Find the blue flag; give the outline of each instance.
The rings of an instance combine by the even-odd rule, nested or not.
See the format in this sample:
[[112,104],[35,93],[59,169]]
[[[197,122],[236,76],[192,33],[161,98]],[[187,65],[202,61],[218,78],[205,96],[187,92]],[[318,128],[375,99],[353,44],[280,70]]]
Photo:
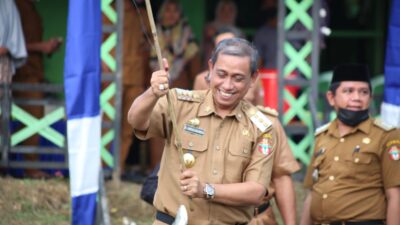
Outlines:
[[96,212],[96,199],[99,188],[100,150],[101,128],[100,105],[99,101],[101,72],[100,59],[101,35],[101,19],[100,0],[69,0],[69,8],[67,32],[65,64],[64,73],[64,83],[66,103],[68,144],[70,179],[70,189],[72,200],[72,225],[90,225],[95,224]]
[[393,126],[400,127],[400,0],[392,0],[391,9],[391,15],[388,28],[388,36],[386,49],[385,68],[384,100],[382,104],[381,111],[381,116],[384,122]]

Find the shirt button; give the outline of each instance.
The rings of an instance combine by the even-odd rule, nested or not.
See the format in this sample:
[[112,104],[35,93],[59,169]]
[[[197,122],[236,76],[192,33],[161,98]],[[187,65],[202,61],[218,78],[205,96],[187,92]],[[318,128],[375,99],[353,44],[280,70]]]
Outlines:
[[339,161],[339,156],[335,156],[334,159],[334,161]]
[[342,143],[346,140],[344,138],[340,138],[340,142]]
[[213,170],[213,174],[216,175],[218,174],[217,170]]
[[327,194],[323,194],[322,198],[325,199],[329,198],[328,197],[328,195]]
[[354,161],[356,163],[360,162],[359,161],[359,158],[355,158]]
[[215,149],[218,151],[220,150],[220,147],[217,145]]
[[248,150],[247,149],[243,149],[243,153],[247,154],[248,152]]
[[333,181],[335,178],[334,176],[329,176],[329,180]]
[[193,145],[193,142],[189,142],[189,146],[192,147],[193,147],[194,143]]
[[243,116],[240,114],[238,114],[238,117],[241,118]]

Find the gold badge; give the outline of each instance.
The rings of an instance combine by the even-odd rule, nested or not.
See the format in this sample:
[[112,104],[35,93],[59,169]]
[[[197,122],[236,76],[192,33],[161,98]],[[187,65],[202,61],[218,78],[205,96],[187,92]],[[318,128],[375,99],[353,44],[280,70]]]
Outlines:
[[186,168],[190,168],[194,166],[195,162],[195,156],[194,158],[193,154],[189,153],[185,153],[183,156],[184,161],[185,165]]
[[205,134],[205,130],[199,127],[200,123],[200,120],[197,118],[192,118],[194,119],[190,119],[185,125],[184,123],[184,131],[185,131],[192,134],[203,136]]
[[256,114],[256,110],[252,108],[252,109],[249,110],[249,114],[250,116],[254,116]]
[[243,130],[242,133],[244,136],[249,136],[249,131],[247,130]]
[[370,138],[366,137],[367,138],[363,138],[362,142],[365,144],[369,144],[371,142]]
[[198,118],[194,118],[190,120],[189,119],[188,124],[193,126],[195,127],[198,127],[200,123],[199,119]]

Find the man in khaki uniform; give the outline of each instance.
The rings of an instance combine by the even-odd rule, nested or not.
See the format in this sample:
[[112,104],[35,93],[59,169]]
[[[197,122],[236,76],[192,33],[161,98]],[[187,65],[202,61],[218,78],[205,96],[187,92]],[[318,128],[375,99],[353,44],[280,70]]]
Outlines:
[[[166,139],[166,143],[160,166],[158,186],[154,202],[157,212],[155,224],[170,224],[174,221],[179,205],[185,205],[188,212],[189,223],[198,225],[207,224],[247,224],[253,216],[254,207],[260,204],[269,184],[271,174],[273,154],[276,147],[277,134],[273,128],[271,120],[255,107],[243,99],[249,88],[255,82],[258,56],[257,52],[250,43],[242,39],[235,38],[222,41],[218,45],[209,63],[210,77],[210,89],[203,91],[188,91],[180,89],[174,89],[169,92],[171,99],[170,103],[174,105],[177,121],[176,132],[173,128],[167,108],[168,76],[167,72],[162,70],[154,72],[151,79],[151,87],[134,101],[128,114],[128,120],[134,129],[137,136],[143,139],[158,136]],[[195,162],[191,168],[183,169],[180,163],[180,155],[177,146],[176,135],[180,135],[184,154],[193,157]]]
[[389,225],[400,224],[400,162],[399,158],[400,148],[400,131],[383,124],[380,120],[369,117],[368,109],[371,98],[371,88],[368,69],[366,66],[357,64],[346,64],[335,68],[330,88],[327,94],[328,103],[335,109],[338,116],[334,121],[318,129],[316,135],[315,151],[308,169],[304,183],[311,191],[306,198],[301,224],[326,224],[379,225],[385,224]]
[[[295,159],[288,143],[286,135],[282,126],[277,117],[278,113],[272,109],[259,106],[259,109],[272,121],[274,130],[277,132],[277,143],[276,148],[277,150],[274,155],[274,163],[272,171],[271,185],[268,189],[268,196],[265,196],[264,203],[256,207],[255,216],[249,223],[249,225],[277,225],[277,223],[272,208],[269,203],[269,202],[274,196],[276,200],[284,221],[286,225],[296,225],[295,193],[292,179],[290,175],[301,168]],[[217,31],[213,41],[216,46],[220,41],[231,38],[242,36],[237,30],[231,27],[223,27]],[[261,96],[257,96],[260,90],[259,82],[258,82],[250,88],[244,98],[254,105],[259,105],[262,101]],[[197,75],[194,86],[195,90],[204,90],[209,88],[209,80],[206,78],[209,72],[207,70]]]
[[[28,52],[28,57],[26,63],[15,71],[16,72],[12,79],[12,83],[21,83],[33,85],[43,83],[45,76],[44,56],[49,56],[58,50],[62,43],[62,39],[58,37],[54,37],[47,40],[43,39],[44,28],[42,23],[42,19],[36,8],[34,1],[22,0],[16,0],[15,2],[19,12],[23,31],[26,44],[26,48]],[[14,99],[23,98],[28,98],[34,100],[43,100],[45,97],[43,92],[26,89],[27,90],[15,90],[11,92]],[[44,117],[44,107],[41,105],[30,105],[26,104],[21,106],[24,110],[37,119]],[[27,176],[31,178],[42,178],[50,176],[42,170],[29,168],[24,171],[24,176]],[[40,134],[35,134],[28,138],[23,143],[24,146],[39,146]],[[39,154],[25,154],[23,158],[27,161],[39,161]]]

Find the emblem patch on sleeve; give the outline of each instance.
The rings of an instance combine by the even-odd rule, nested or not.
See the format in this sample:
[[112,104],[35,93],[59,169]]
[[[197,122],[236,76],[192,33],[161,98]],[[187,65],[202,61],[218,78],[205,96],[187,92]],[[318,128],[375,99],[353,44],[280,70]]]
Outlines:
[[389,156],[391,160],[395,160],[396,161],[400,159],[400,148],[396,145],[394,145],[390,147],[388,152],[389,154]]
[[386,146],[388,150],[389,156],[391,160],[396,160],[394,161],[400,160],[400,140],[398,139],[394,139],[396,140],[392,140],[388,142],[387,142]]
[[264,134],[261,141],[259,143],[257,147],[259,152],[267,156],[272,153],[272,138],[271,134]]

